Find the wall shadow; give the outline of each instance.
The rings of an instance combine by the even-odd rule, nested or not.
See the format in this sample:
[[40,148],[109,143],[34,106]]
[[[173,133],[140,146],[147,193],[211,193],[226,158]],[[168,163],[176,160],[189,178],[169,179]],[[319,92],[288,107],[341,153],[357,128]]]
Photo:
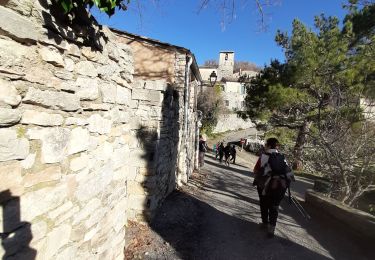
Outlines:
[[34,260],[36,256],[37,251],[29,246],[29,244],[33,238],[31,230],[31,223],[27,222],[21,221],[20,208],[20,197],[12,195],[9,189],[4,191],[0,192],[0,204],[2,208],[2,232],[0,233],[1,241],[1,245],[5,252],[2,259],[4,260],[9,259],[15,259]]
[[143,213],[145,219],[150,220],[153,216],[154,211],[158,208],[166,196],[175,189],[176,181],[176,173],[178,157],[179,127],[179,93],[172,85],[168,85],[164,93],[161,111],[161,120],[158,127],[141,126],[136,132],[136,136],[140,142],[144,152],[142,157],[147,163],[147,172],[144,180],[142,184],[148,196],[145,205],[146,210]]
[[[151,224],[152,228],[156,232],[174,248],[181,259],[329,259],[300,245],[281,237],[277,237],[273,240],[267,239],[264,232],[259,229],[257,224],[247,221],[240,217],[229,215],[194,197],[186,193],[179,191],[175,191],[167,197],[162,206],[158,211],[154,220]],[[274,251],[276,246],[280,251]]]

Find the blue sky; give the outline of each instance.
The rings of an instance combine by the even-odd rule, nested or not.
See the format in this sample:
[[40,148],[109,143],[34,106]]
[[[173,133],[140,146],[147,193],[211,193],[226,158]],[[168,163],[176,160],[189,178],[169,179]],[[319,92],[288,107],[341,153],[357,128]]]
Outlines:
[[[293,19],[297,18],[307,25],[313,26],[314,16],[322,13],[343,18],[346,12],[341,8],[345,0],[277,0],[278,4],[265,8],[267,31],[261,33],[258,24],[259,19],[254,0],[237,0],[238,5],[235,14],[235,18],[232,22],[227,21],[224,29],[222,25],[223,15],[216,3],[221,0],[211,0],[211,5],[198,13],[200,0],[132,0],[128,12],[118,12],[110,18],[105,14],[94,11],[94,15],[100,23],[115,28],[155,39],[189,49],[195,54],[198,64],[202,64],[207,59],[218,59],[219,52],[223,50],[235,51],[235,61],[249,61],[261,66],[269,62],[272,58],[285,59],[281,49],[274,40],[277,29],[290,32]],[[138,10],[137,2],[141,5],[141,14]]]

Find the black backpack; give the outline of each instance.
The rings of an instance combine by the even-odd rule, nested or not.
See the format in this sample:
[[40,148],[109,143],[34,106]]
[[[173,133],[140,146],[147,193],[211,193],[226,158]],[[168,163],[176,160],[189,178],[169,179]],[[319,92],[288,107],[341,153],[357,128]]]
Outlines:
[[269,157],[268,161],[268,165],[269,165],[272,171],[271,175],[274,176],[280,176],[284,175],[284,176],[290,171],[291,171],[285,160],[285,156],[279,153],[266,153]]

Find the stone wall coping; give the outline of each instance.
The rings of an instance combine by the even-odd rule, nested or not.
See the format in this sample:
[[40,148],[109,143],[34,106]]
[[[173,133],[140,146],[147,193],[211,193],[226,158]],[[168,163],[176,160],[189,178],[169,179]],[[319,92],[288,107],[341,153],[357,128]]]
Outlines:
[[336,219],[344,224],[353,231],[363,236],[368,237],[375,238],[375,216],[357,209],[348,206],[334,199],[327,197],[320,193],[310,189],[306,191],[305,198],[306,203],[316,208],[319,208],[321,213],[325,213],[331,217]]

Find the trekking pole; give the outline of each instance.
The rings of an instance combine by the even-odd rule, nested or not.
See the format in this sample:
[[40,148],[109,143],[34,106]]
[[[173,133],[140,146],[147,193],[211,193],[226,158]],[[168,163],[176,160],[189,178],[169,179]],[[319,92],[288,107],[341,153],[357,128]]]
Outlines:
[[297,199],[292,195],[291,194],[290,187],[288,187],[289,199],[289,203],[294,205],[303,217],[309,220],[311,219],[310,215],[309,215]]

